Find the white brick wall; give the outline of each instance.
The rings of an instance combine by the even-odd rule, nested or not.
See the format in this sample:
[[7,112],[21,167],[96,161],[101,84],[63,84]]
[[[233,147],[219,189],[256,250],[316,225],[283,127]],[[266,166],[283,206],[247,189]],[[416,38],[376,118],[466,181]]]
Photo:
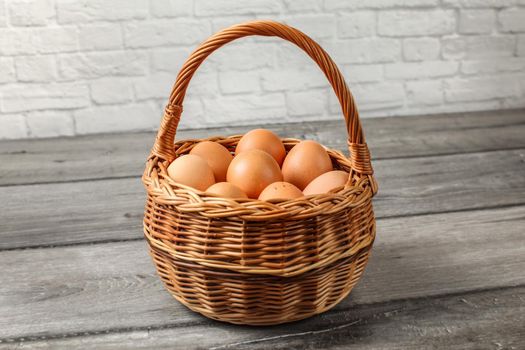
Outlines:
[[[525,0],[255,0],[241,4],[236,0],[0,0],[0,139],[70,135],[106,132],[153,130],[159,125],[160,115],[178,71],[192,49],[214,32],[229,25],[254,18],[268,18],[283,21],[299,28],[314,38],[331,54],[347,79],[363,117],[403,115],[490,109],[525,107]],[[197,128],[225,125],[341,118],[339,106],[323,75],[306,56],[290,44],[270,38],[246,38],[223,48],[211,56],[198,71],[189,87],[181,128]]]

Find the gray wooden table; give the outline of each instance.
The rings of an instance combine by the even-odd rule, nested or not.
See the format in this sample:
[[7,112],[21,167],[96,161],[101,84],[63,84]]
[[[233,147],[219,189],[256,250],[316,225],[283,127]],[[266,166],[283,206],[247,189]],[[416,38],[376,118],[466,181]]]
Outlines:
[[[272,327],[240,327],[208,320],[188,310],[173,299],[163,288],[148,257],[141,229],[144,192],[140,179],[145,158],[154,138],[151,133],[89,136],[74,138],[0,142],[0,349],[46,348],[63,349],[156,348],[179,349],[319,349],[525,349],[525,110],[439,116],[364,120],[364,127],[373,157],[380,191],[374,202],[377,218],[377,238],[369,265],[362,279],[351,295],[329,312],[300,322]],[[319,140],[328,146],[344,149],[346,140],[341,121],[279,125],[272,128],[282,135]],[[246,128],[180,132],[179,139],[243,132]]]

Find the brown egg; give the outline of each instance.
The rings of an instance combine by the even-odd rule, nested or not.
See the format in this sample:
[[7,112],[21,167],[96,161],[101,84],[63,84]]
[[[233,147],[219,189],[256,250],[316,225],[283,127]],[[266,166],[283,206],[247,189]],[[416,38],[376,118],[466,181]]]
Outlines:
[[206,192],[222,197],[227,198],[247,198],[247,195],[240,189],[236,186],[230,183],[226,182],[221,182],[214,184],[207,189]]
[[319,176],[309,183],[304,190],[304,195],[310,195],[317,194],[326,193],[335,188],[345,185],[349,177],[349,173],[339,170],[335,170],[323,174]]
[[175,182],[192,187],[198,190],[203,191],[215,183],[213,172],[211,168],[203,158],[197,155],[187,154],[177,158],[167,167],[168,174]]
[[257,149],[264,151],[271,155],[277,162],[280,167],[286,155],[286,150],[280,138],[270,130],[262,129],[254,129],[245,134],[239,141],[235,151],[236,155],[248,150]]
[[282,181],[282,174],[276,161],[266,152],[259,150],[249,150],[235,156],[228,169],[227,176],[227,181],[239,187],[243,192],[247,194],[249,198],[257,198],[264,188],[270,184],[277,181]]
[[226,175],[228,167],[233,158],[233,157],[227,148],[216,142],[208,141],[202,141],[195,145],[189,154],[194,154],[200,156],[206,160],[211,168],[213,172],[215,177],[215,181],[220,182],[226,181]]
[[258,200],[285,200],[299,198],[304,196],[302,192],[298,188],[292,184],[285,182],[274,182],[266,187],[259,196]]
[[323,146],[314,141],[307,140],[299,143],[290,150],[283,163],[282,170],[284,181],[288,182],[293,184],[302,190],[314,179],[320,175],[329,171],[333,170],[331,159]]

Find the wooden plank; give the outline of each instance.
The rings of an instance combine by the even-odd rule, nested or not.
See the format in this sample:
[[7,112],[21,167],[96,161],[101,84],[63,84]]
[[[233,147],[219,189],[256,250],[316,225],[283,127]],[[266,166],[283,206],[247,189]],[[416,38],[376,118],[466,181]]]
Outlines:
[[[138,238],[142,236],[141,223],[145,193],[138,178],[69,183],[0,187],[0,196],[6,204],[0,213],[0,249],[6,249],[46,245],[55,245]],[[376,161],[375,165],[380,191],[374,202],[377,217],[388,217],[513,205],[525,203],[525,150],[514,150],[421,158],[388,159]]]
[[[203,318],[193,313],[172,299],[162,286],[154,272],[143,241],[134,241],[67,247],[7,251],[0,253],[0,265],[3,269],[0,279],[0,315],[9,315],[0,319],[0,339],[28,337],[56,337],[69,334],[105,332],[152,327],[185,326],[193,324],[210,324]],[[335,312],[345,310],[351,315],[355,306],[401,299],[424,297],[525,284],[525,268],[523,230],[525,223],[525,206],[509,208],[418,216],[409,218],[391,218],[378,221],[378,234],[372,257],[363,279],[351,295],[335,308]],[[318,328],[330,327],[330,322],[319,317]],[[291,329],[288,324],[281,329]]]
[[510,288],[431,298],[415,299],[370,305],[354,306],[349,310],[340,310],[289,325],[273,327],[241,327],[213,322],[199,322],[195,325],[155,329],[125,330],[115,333],[86,336],[79,335],[62,338],[42,339],[26,342],[19,341],[0,344],[0,349],[68,349],[80,348],[88,350],[148,348],[189,350],[194,349],[345,349],[354,347],[365,350],[394,349],[455,349],[459,350],[498,349],[525,349],[525,338],[522,333],[525,326],[525,287]]
[[[8,141],[0,141],[0,185],[53,182],[120,177],[139,176],[142,172],[145,159],[154,139],[154,135],[149,133],[137,134],[113,134],[85,136],[72,138]],[[462,153],[521,148],[525,147],[525,109],[511,111],[497,111],[435,116],[365,119],[363,123],[374,159],[428,155]],[[284,136],[314,139],[330,147],[346,150],[346,137],[342,121],[325,121],[265,126]],[[245,126],[241,127],[185,131],[179,132],[177,139],[196,138],[221,134],[226,135],[242,133],[257,126]]]

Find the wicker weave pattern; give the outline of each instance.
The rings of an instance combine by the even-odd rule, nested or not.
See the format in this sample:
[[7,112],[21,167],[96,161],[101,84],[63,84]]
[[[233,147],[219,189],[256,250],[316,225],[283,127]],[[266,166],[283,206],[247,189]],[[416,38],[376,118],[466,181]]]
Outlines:
[[[156,268],[165,285],[175,298],[192,309],[214,319],[243,324],[275,324],[304,318],[324,311],[333,306],[348,294],[363,272],[375,235],[375,222],[371,200],[377,190],[370,159],[353,99],[337,67],[324,51],[307,36],[293,28],[272,21],[257,21],[232,27],[211,37],[192,54],[179,73],[143,176],[143,180],[148,194],[144,219],[144,230]],[[321,194],[274,204],[263,201],[249,199],[236,201],[225,198],[218,198],[173,182],[167,174],[167,167],[173,159],[190,151],[199,140],[173,141],[182,111],[182,104],[189,81],[200,64],[211,52],[230,41],[248,35],[278,36],[296,44],[318,63],[332,85],[341,103],[349,134],[350,159],[337,150],[328,150],[335,169],[347,170],[350,175],[346,185],[329,194]],[[242,135],[209,138],[233,151]],[[286,149],[290,150],[299,140],[283,139]]]

